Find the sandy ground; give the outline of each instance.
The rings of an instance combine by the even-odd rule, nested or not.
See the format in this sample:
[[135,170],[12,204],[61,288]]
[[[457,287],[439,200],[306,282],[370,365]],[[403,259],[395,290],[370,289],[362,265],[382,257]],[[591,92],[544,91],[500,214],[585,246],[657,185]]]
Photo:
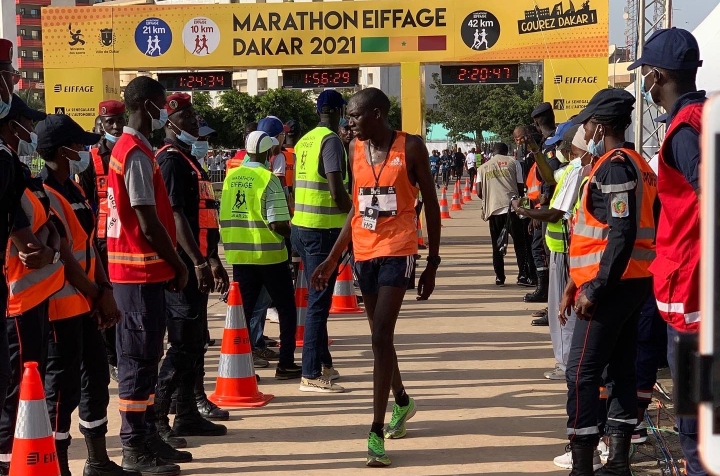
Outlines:
[[[418,405],[418,413],[410,422],[406,439],[388,441],[385,447],[394,465],[381,471],[385,474],[432,475],[568,474],[552,465],[552,458],[565,450],[565,383],[545,380],[541,374],[555,366],[547,328],[530,327],[530,313],[541,306],[523,304],[522,297],[528,290],[514,285],[516,269],[511,251],[506,259],[509,286],[500,289],[494,285],[488,227],[479,217],[479,203],[476,199],[443,223],[442,258],[435,293],[429,301],[421,303],[409,292],[396,327],[395,343],[406,388]],[[298,392],[299,381],[275,381],[273,367],[259,370],[261,391],[276,396],[266,407],[255,409],[233,409],[226,436],[213,438],[189,438],[189,450],[194,454],[194,462],[182,465],[182,475],[351,474],[357,470],[368,473],[376,470],[365,467],[366,437],[371,424],[372,356],[365,315],[330,316],[329,329],[333,341],[331,352],[347,393],[325,395]],[[208,394],[214,389],[225,305],[211,296],[211,336],[219,342],[209,350],[206,361]],[[108,447],[111,457],[119,462],[121,455],[116,383],[112,382],[110,392]],[[71,468],[76,475],[81,475],[86,449],[74,423]],[[266,334],[277,338],[277,325],[267,322]]]

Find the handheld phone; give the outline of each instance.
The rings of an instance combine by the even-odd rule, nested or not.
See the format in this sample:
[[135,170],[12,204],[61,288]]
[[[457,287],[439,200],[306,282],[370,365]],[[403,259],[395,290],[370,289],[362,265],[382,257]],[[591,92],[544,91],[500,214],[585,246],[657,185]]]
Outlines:
[[697,363],[694,371],[698,398],[699,436],[699,449],[702,462],[711,473],[720,475],[720,233],[718,229],[720,225],[720,129],[720,95],[709,99],[704,107],[701,146],[701,244],[701,317]]

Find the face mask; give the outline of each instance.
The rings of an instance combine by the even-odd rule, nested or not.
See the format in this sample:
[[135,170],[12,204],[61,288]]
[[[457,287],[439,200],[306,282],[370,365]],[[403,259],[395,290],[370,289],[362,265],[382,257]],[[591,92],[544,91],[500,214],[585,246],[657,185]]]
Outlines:
[[643,76],[641,84],[641,93],[644,97],[644,99],[649,103],[653,105],[654,101],[651,94],[651,92],[657,83],[653,83],[649,90],[645,90],[645,80],[650,74],[654,72],[654,70],[651,70],[650,72]]
[[179,135],[177,135],[178,140],[179,140],[188,145],[193,145],[197,140],[197,138],[182,130],[181,130]]
[[198,159],[203,158],[208,154],[209,148],[209,143],[206,141],[195,141],[191,146],[191,154]]
[[0,99],[0,119],[1,119],[7,116],[10,110],[13,98],[12,89],[8,87],[6,80],[3,75],[3,82],[7,90],[9,95],[9,99],[7,103],[6,103]]
[[29,133],[30,137],[30,142],[25,141],[15,134],[19,140],[17,152],[18,156],[30,156],[34,154],[37,148],[38,138],[37,134],[34,132],[30,132],[21,125],[14,121],[15,123],[24,130]]
[[595,136],[599,128],[599,124],[596,129],[592,139],[587,143],[589,153],[596,157],[602,157],[605,153],[604,133],[598,142],[595,141]]
[[163,108],[159,108],[154,104],[152,104],[155,108],[159,110],[159,118],[157,119],[153,118],[151,114],[148,112],[152,120],[152,130],[159,130],[164,127],[168,120],[168,112]]
[[79,160],[69,160],[69,171],[71,175],[79,174],[85,171],[89,165],[90,161],[90,152],[82,150],[84,151],[77,151],[78,157],[79,155]]
[[107,132],[105,132],[105,138],[108,142],[112,143],[116,143],[119,138]]

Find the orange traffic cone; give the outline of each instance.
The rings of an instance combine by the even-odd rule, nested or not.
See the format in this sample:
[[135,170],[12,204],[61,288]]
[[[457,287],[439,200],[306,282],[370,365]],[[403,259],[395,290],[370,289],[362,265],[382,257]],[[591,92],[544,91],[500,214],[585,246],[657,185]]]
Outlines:
[[466,178],[465,187],[464,186],[463,196],[463,200],[466,202],[472,201],[471,188],[470,190],[469,178]]
[[51,427],[47,409],[43,387],[36,362],[26,362],[20,390],[20,398],[9,472],[9,476],[60,476],[60,470],[56,452],[55,440]]
[[330,314],[359,314],[365,312],[358,306],[356,296],[354,292],[352,271],[349,263],[340,264],[341,268],[334,289]]
[[447,190],[444,185],[441,192],[441,196],[439,204],[440,207],[441,219],[451,219],[449,207],[447,199]]
[[453,200],[452,204],[451,211],[458,211],[462,210],[461,194],[460,193],[459,182],[460,181],[456,182],[453,194]]
[[478,194],[478,182],[475,182],[473,192],[476,197]]
[[427,248],[424,241],[422,227],[422,222],[420,218],[418,218],[417,223],[417,232],[418,248],[422,250],[427,249]]
[[296,347],[302,347],[304,340],[304,330],[306,317],[307,313],[308,297],[309,296],[307,279],[305,273],[302,261],[300,261],[298,271],[297,281],[295,291],[295,300],[297,311]]
[[244,313],[241,294],[237,282],[232,282],[229,289],[225,326],[223,334],[216,386],[215,392],[208,399],[223,407],[257,407],[264,406],[275,395],[265,394],[258,391],[249,336]]

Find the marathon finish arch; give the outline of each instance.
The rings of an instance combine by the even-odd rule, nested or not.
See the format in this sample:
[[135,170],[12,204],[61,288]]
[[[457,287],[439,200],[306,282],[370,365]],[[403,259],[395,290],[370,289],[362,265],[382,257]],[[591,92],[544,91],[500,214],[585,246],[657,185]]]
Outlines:
[[[412,0],[400,1],[374,1],[198,5],[145,5],[77,7],[46,7],[42,17],[44,63],[48,105],[69,107],[69,101],[82,102],[82,94],[92,95],[95,106],[106,90],[118,90],[117,72],[121,70],[234,70],[252,68],[303,68],[337,66],[366,66],[401,65],[403,97],[413,98],[402,103],[410,106],[424,93],[421,63],[516,62],[571,58],[602,58],[607,62],[608,34],[608,0],[507,0],[503,2],[461,2],[454,0]],[[72,66],[99,70],[90,77],[106,79],[113,75],[114,84],[88,83]],[[95,93],[63,93],[65,86],[84,88],[93,84]],[[421,115],[423,100],[417,109],[403,107],[403,114]],[[53,88],[55,80],[63,87],[59,93]],[[407,126],[403,127],[411,133],[421,128]]]

